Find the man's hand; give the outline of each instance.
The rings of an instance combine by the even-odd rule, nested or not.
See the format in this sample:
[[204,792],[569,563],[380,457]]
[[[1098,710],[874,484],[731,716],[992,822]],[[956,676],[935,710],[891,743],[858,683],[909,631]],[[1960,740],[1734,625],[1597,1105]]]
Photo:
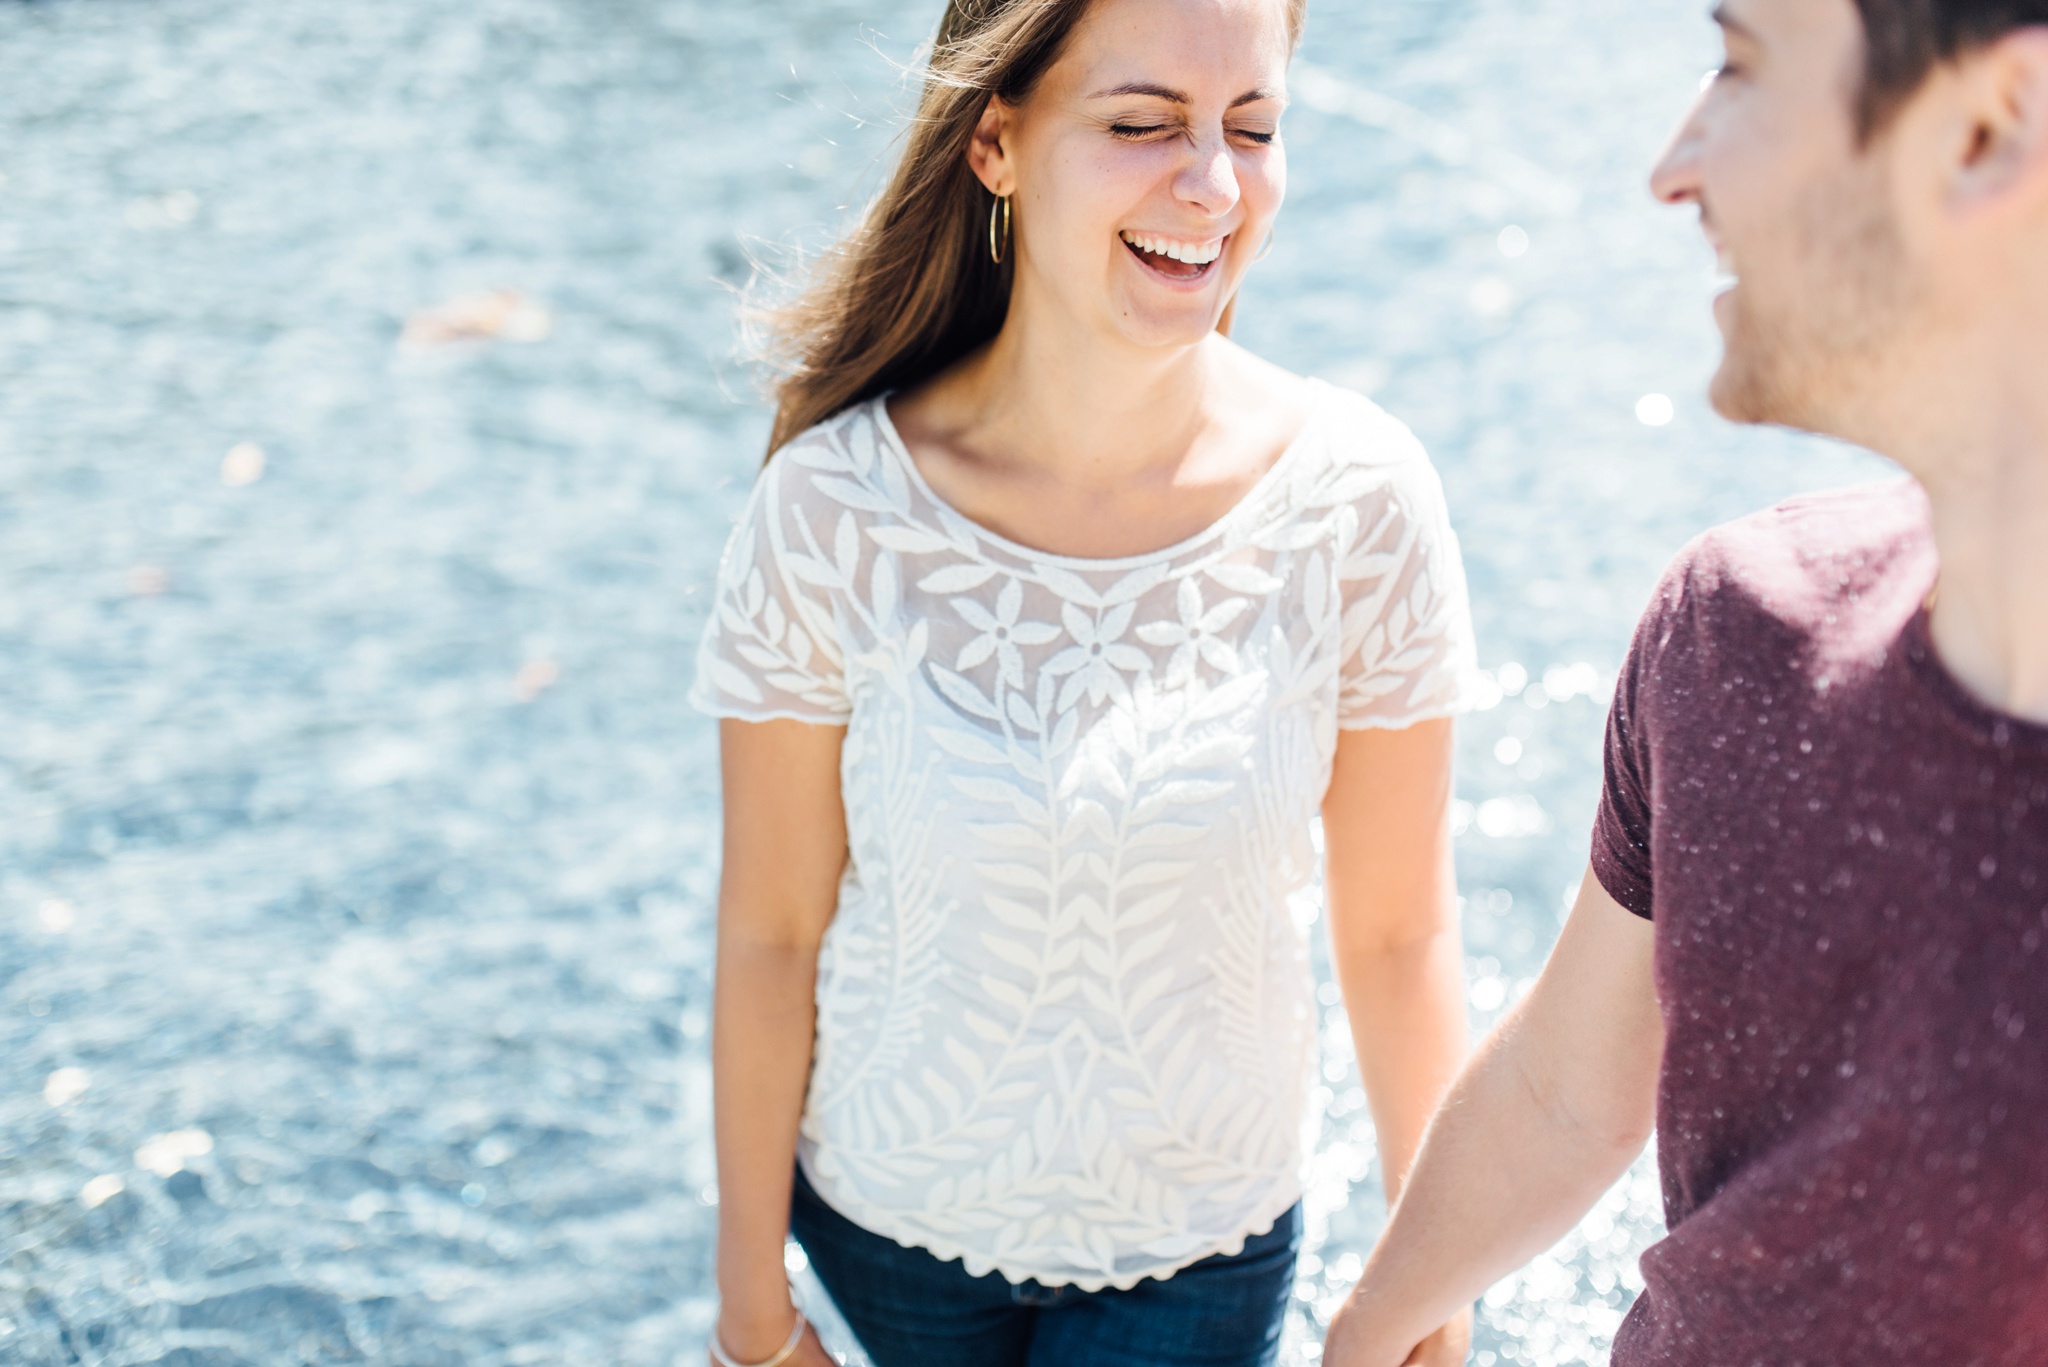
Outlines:
[[[1485,1289],[1565,1234],[1638,1154],[1651,1129],[1664,1031],[1654,989],[1652,926],[1618,905],[1589,874],[1552,956],[1531,992],[1488,1037],[1437,1112],[1379,1243],[1329,1330],[1324,1361],[1327,1367],[1387,1367],[1458,1362],[1468,1336],[1469,1306]],[[1428,1328],[1456,1315],[1451,1338]]]
[[1469,1352],[1473,1319],[1470,1310],[1460,1314],[1421,1341],[1405,1349],[1398,1344],[1383,1341],[1356,1308],[1356,1300],[1348,1298],[1333,1317],[1326,1339],[1323,1360],[1324,1367],[1464,1367]]
[[1464,1367],[1472,1339],[1473,1313],[1468,1309],[1414,1347],[1402,1367]]

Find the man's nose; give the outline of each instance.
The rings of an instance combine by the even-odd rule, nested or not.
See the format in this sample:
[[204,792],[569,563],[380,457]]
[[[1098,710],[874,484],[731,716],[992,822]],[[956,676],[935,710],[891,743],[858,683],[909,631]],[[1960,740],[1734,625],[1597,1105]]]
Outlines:
[[1712,85],[1710,78],[1658,157],[1650,175],[1650,190],[1659,201],[1674,206],[1697,202],[1700,197],[1700,153],[1703,142],[1701,111]]

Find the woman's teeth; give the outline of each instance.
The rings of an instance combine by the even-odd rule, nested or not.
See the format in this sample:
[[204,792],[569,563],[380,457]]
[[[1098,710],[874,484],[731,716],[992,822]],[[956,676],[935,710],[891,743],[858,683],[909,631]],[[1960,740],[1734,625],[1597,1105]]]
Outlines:
[[1205,243],[1188,243],[1126,231],[1121,235],[1123,241],[1140,251],[1192,265],[1203,266],[1215,261],[1222,254],[1225,238]]

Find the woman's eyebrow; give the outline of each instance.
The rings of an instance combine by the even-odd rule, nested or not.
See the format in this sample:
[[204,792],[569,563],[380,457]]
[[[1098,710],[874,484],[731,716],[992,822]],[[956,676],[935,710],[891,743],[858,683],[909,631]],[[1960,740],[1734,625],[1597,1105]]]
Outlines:
[[[1156,98],[1184,105],[1193,103],[1191,97],[1183,91],[1147,82],[1130,82],[1092,93],[1087,99],[1138,96]],[[1274,93],[1263,89],[1254,89],[1239,96],[1231,102],[1231,108],[1274,98]]]

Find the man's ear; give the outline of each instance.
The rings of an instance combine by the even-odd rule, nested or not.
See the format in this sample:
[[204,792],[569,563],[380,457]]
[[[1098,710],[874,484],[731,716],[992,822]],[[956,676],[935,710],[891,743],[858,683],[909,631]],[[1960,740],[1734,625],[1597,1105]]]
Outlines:
[[1969,217],[2035,208],[2048,202],[2048,26],[2032,26],[2012,33],[1963,60],[1958,93],[1962,116],[1952,150],[1950,209]]
[[1015,174],[1009,146],[1015,123],[1015,109],[997,96],[991,96],[972,134],[967,153],[970,169],[991,193],[1000,197],[1012,194],[1015,189]]

